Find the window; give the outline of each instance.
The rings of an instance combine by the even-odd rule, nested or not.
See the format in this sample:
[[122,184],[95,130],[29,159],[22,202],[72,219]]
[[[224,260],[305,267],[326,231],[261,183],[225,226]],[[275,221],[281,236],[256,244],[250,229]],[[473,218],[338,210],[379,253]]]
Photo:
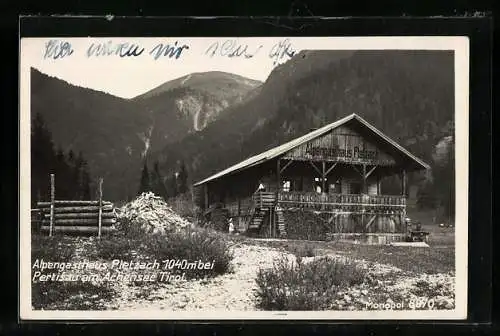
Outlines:
[[[326,189],[324,192],[322,189],[323,184],[322,181],[323,180],[321,177],[317,177],[313,180],[315,181],[314,184],[313,188],[315,192],[319,193],[326,192]],[[327,178],[324,178],[325,182],[325,189],[328,187]]]
[[333,182],[329,184],[328,192],[331,193],[337,193],[337,194],[341,193],[341,183],[340,179],[339,179],[335,181],[331,181]]
[[282,188],[283,192],[289,192],[291,188],[291,181],[287,180],[285,181],[283,181],[283,183]]

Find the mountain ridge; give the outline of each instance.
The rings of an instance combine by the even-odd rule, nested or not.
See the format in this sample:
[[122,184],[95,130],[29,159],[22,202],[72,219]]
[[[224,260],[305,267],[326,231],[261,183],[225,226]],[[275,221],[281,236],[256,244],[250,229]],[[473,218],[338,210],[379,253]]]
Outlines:
[[[297,78],[293,78],[293,69],[287,69],[288,62],[273,71],[264,84],[259,88],[261,92],[244,104],[232,107],[233,111],[210,125],[202,131],[188,136],[177,143],[168,145],[162,150],[151,155],[154,160],[158,159],[165,175],[173,169],[171,163],[183,160],[191,163],[189,168],[193,182],[200,180],[247,158],[307,133],[310,129],[319,127],[353,113],[358,114],[425,162],[433,162],[430,153],[441,138],[449,134],[453,120],[454,97],[453,54],[449,52],[407,51],[358,51],[338,56],[335,51],[319,52],[318,57],[332,57],[317,68],[312,66]],[[289,71],[291,80],[282,82],[282,71]],[[282,83],[277,91],[268,83]],[[262,93],[269,97],[263,99]]]
[[[135,99],[111,98],[98,98],[99,94],[86,91],[79,93],[64,84],[49,84],[49,88],[44,88],[44,82],[33,81],[33,111],[38,110],[49,116],[49,127],[56,135],[56,142],[67,145],[76,140],[91,139],[85,146],[93,155],[86,155],[98,170],[95,174],[104,175],[106,180],[105,197],[118,200],[132,197],[138,188],[140,171],[145,158],[151,166],[158,160],[161,174],[165,177],[177,172],[182,161],[186,164],[190,182],[196,182],[246,158],[276,146],[355,112],[434,168],[438,168],[440,179],[445,181],[454,168],[434,160],[432,154],[442,139],[453,134],[454,88],[453,52],[443,51],[402,51],[396,50],[368,51],[303,51],[274,69],[264,83],[253,86],[242,85],[233,91],[221,89],[215,84],[206,91],[188,86],[189,82],[197,79],[197,75],[178,77],[177,81],[186,85],[166,84],[154,94]],[[436,190],[436,184],[416,175],[412,182],[432,190],[431,194],[445,193],[448,181]],[[74,120],[58,113],[75,110],[83,112]],[[218,83],[224,88],[225,79]],[[110,116],[119,120],[110,121]]]
[[247,78],[237,74],[220,71],[208,71],[204,72],[195,72],[176,78],[167,81],[151,89],[132,98],[132,100],[138,100],[152,97],[171,90],[174,89],[187,86],[192,88],[196,88],[206,83],[200,83],[200,79],[205,80],[208,78],[211,80],[227,80],[240,81],[250,86],[254,87],[259,86],[263,82],[253,79]]
[[[238,102],[251,87],[234,85],[233,91],[222,96],[212,95],[208,92],[193,89],[188,86],[178,87],[171,85],[172,89],[151,97],[138,100],[122,98],[102,91],[79,86],[31,68],[31,119],[40,112],[52,133],[55,144],[65,150],[73,149],[88,154],[91,175],[105,177],[107,186],[104,196],[116,199],[133,197],[133,185],[138,185],[141,163],[149,152],[163,147],[166,143],[178,141],[188,134],[199,131],[216,119],[221,112],[230,104]],[[202,83],[203,75],[199,73],[197,82]],[[229,76],[225,76],[226,82],[230,80]]]

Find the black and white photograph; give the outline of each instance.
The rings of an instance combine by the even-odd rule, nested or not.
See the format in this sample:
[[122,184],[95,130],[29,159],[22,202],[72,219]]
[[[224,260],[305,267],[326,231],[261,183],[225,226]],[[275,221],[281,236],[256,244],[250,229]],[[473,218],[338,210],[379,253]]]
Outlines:
[[468,39],[464,37],[163,37],[134,38],[52,37],[20,39],[20,158],[20,203],[21,317],[27,319],[153,319],[157,320],[258,319],[326,320],[339,319],[465,319],[467,310],[468,150]]

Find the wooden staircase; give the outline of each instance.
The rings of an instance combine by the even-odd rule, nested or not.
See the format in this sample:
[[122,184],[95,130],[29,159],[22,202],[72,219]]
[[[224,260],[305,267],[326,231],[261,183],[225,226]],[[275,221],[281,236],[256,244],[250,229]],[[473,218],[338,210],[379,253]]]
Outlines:
[[263,223],[269,227],[269,223],[264,223],[264,219],[269,220],[269,214],[271,209],[275,210],[271,212],[275,217],[278,235],[281,239],[286,237],[285,221],[283,213],[283,210],[275,205],[275,194],[268,192],[256,192],[253,196],[253,207],[247,228],[247,230],[250,235],[259,235],[263,229]]
[[[253,214],[250,218],[250,222],[248,226],[248,231],[250,234],[254,234],[258,235],[263,229],[262,227],[264,223],[265,218],[268,222],[269,209],[264,209],[254,208]],[[287,235],[285,225],[285,221],[282,208],[276,208],[274,212],[276,223],[277,233],[280,238],[286,238]],[[265,225],[269,228],[269,223],[266,222]]]
[[263,222],[265,216],[267,212],[266,210],[257,208],[254,208],[254,211],[250,219],[250,222],[248,228],[250,230],[259,230]]

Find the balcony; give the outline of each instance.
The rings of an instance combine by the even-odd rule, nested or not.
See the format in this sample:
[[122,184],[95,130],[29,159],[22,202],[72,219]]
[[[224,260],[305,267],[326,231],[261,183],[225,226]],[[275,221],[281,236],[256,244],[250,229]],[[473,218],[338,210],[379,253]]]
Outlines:
[[276,192],[269,192],[259,191],[261,192],[256,192],[252,197],[253,203],[256,208],[265,209],[272,208],[275,204],[276,196]]
[[392,206],[402,206],[406,205],[406,200],[404,196],[384,195],[351,194],[330,194],[311,192],[281,192],[278,197],[279,201],[283,203],[319,203],[345,205],[360,204],[367,206],[377,205]]
[[378,195],[356,194],[329,194],[310,192],[283,192],[278,195],[279,205],[284,208],[307,208],[315,210],[341,211],[350,212],[369,212],[384,213],[399,212],[405,209],[406,205],[406,198],[401,195]]
[[[406,198],[401,195],[378,195],[356,194],[325,194],[313,192],[294,192],[280,192],[278,196],[278,205],[282,208],[287,209],[300,208],[312,210],[334,212],[371,213],[401,213],[406,207]],[[238,202],[232,202],[225,205],[228,210],[231,216],[244,216],[249,214],[252,208],[268,209],[276,205],[276,192],[256,192],[252,197],[240,200],[239,211],[238,210]]]
[[275,206],[276,195],[275,192],[256,192],[253,196],[241,199],[240,198],[240,202],[236,201],[229,202],[225,204],[225,208],[229,211],[230,216],[234,217],[237,216],[247,216],[251,215],[253,209],[259,209],[266,210],[271,208]]

